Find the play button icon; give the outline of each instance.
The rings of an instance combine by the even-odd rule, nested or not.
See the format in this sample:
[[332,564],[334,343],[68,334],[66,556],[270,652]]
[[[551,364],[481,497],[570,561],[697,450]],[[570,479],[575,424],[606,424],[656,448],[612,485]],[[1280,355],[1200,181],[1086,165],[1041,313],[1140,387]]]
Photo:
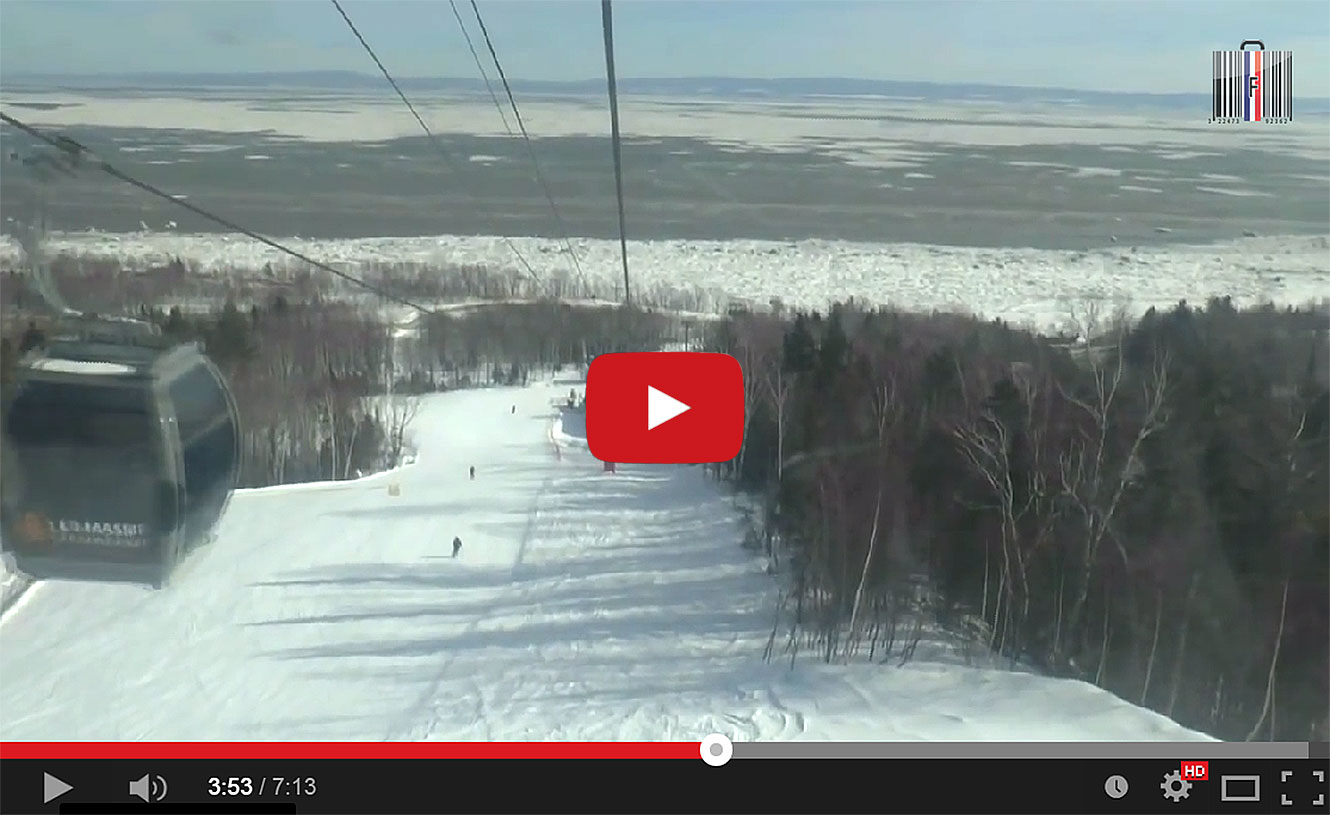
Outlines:
[[72,785],[65,782],[48,773],[43,773],[43,803],[49,803],[53,800],[65,794],[73,789]]
[[647,429],[652,430],[664,423],[681,415],[691,409],[688,405],[651,386],[647,386],[648,398],[648,414]]
[[601,354],[592,361],[587,374],[585,418],[588,445],[593,456],[604,462],[658,464],[729,461],[737,456],[742,446],[746,407],[742,367],[732,355],[714,353],[667,352],[627,352]]

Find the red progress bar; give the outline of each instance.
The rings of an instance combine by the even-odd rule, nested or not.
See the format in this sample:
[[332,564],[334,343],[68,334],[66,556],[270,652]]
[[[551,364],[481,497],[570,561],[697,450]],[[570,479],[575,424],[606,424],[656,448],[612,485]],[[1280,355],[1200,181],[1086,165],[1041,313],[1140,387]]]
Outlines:
[[701,759],[700,742],[252,742],[2,742],[0,746],[0,758],[27,759],[443,759]]

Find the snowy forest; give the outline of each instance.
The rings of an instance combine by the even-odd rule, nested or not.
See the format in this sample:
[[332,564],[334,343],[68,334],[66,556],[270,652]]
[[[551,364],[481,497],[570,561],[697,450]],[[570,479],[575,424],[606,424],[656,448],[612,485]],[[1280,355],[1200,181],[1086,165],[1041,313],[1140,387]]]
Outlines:
[[[686,323],[664,311],[556,302],[504,303],[421,315],[413,341],[401,347],[383,307],[355,306],[315,293],[234,297],[207,310],[134,306],[174,337],[201,340],[231,382],[244,422],[244,486],[349,478],[388,467],[403,456],[416,395],[455,388],[517,383],[606,352],[689,346],[735,355],[745,369],[747,420],[744,448],[736,460],[707,468],[751,516],[749,545],[781,585],[782,614],[773,627],[767,656],[774,659],[906,661],[924,626],[942,626],[1010,661],[1057,676],[1079,678],[1225,740],[1326,740],[1330,735],[1330,392],[1327,388],[1327,315],[1324,308],[1236,308],[1226,300],[1149,312],[1140,320],[1084,318],[1080,342],[959,314],[919,314],[842,304],[824,314],[734,309],[716,319]],[[4,337],[4,385],[8,387],[24,321],[10,314]]]
[[1226,739],[1324,740],[1330,733],[1330,628],[1329,403],[1327,393],[1327,315],[1323,309],[1235,309],[1226,299],[1088,327],[1094,342],[1080,345],[965,316],[835,308],[826,317],[736,315],[717,327],[712,347],[735,355],[745,368],[749,412],[744,451],[719,474],[764,497],[753,545],[787,559],[789,630],[772,650],[813,649],[828,661],[883,649],[909,655],[912,623],[928,618],[983,639],[995,653],[1053,675],[1086,680],[1185,724]]

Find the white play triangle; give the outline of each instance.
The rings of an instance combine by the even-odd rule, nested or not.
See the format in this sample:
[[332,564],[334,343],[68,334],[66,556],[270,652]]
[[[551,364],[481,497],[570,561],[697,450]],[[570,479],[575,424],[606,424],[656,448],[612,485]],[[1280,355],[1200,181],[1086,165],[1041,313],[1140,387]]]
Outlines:
[[648,386],[648,416],[647,429],[651,430],[691,409],[690,406],[668,395],[653,387]]

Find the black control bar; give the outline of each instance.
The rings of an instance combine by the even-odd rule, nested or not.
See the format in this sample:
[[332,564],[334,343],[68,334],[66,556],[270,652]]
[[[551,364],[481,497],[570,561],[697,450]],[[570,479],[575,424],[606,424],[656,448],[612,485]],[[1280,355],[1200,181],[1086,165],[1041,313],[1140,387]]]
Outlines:
[[163,759],[0,759],[0,811],[7,815],[107,813],[297,813],[315,815],[376,812],[387,815],[425,813],[935,813],[1137,815],[1161,813],[1227,815],[1328,813],[1326,759],[1215,759],[1204,768],[1183,768],[1178,760],[1153,759],[734,759],[719,767],[688,759],[555,760],[491,759]]

